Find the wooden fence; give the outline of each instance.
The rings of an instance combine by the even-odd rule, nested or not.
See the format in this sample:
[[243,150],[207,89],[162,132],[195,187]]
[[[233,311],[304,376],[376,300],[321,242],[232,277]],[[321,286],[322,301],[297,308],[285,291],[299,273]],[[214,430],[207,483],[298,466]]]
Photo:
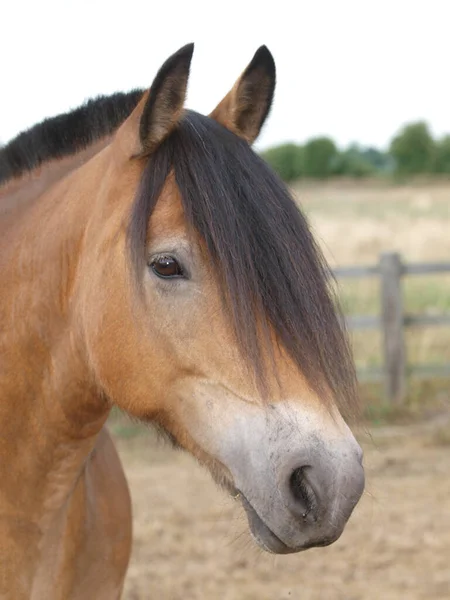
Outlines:
[[404,399],[407,387],[407,374],[411,373],[420,377],[450,377],[450,364],[408,366],[404,334],[405,326],[450,326],[450,313],[437,315],[409,315],[404,312],[401,282],[404,276],[450,273],[450,263],[403,264],[398,253],[385,253],[380,255],[379,265],[346,267],[334,269],[335,278],[360,278],[377,276],[381,278],[380,295],[380,316],[346,316],[347,324],[350,330],[359,329],[381,329],[383,338],[383,365],[381,369],[368,369],[357,372],[360,380],[384,381],[386,397],[392,403],[400,404]]

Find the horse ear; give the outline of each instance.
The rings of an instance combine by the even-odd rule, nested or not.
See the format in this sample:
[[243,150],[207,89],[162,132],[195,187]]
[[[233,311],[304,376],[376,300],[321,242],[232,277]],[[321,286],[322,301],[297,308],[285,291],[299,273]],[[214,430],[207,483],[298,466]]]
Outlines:
[[169,57],[159,70],[149,90],[143,94],[142,98],[134,110],[122,126],[120,136],[120,144],[128,154],[135,157],[146,156],[152,153],[173,130],[182,116],[186,95],[190,66],[194,48],[194,44],[188,44]]
[[266,46],[261,46],[241,76],[230,91],[209,116],[252,144],[258,136],[270,110],[274,94],[276,78],[276,72],[274,60],[272,55]]
[[144,155],[152,152],[171,132],[181,117],[185,101],[191,61],[195,44],[188,44],[179,50],[168,59],[159,70],[150,89],[141,117],[139,131],[141,145]]

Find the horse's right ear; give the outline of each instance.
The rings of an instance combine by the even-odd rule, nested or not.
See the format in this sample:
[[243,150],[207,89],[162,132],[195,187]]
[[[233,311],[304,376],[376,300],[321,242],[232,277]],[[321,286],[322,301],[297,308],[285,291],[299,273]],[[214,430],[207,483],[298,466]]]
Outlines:
[[234,86],[209,116],[250,143],[251,145],[258,136],[270,110],[274,94],[276,79],[276,72],[275,63],[272,55],[266,46],[261,46],[256,52],[252,60]]
[[149,90],[144,95],[130,116],[123,125],[121,134],[122,142],[126,140],[127,149],[132,156],[137,157],[150,155],[173,130],[182,116],[186,95],[190,66],[194,48],[194,44],[188,44],[169,57],[159,70]]

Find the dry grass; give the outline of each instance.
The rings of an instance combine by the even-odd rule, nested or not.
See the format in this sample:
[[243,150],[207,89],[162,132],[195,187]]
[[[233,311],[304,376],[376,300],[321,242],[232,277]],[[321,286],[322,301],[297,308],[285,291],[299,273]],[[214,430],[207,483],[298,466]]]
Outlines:
[[[344,181],[319,184],[302,184],[294,188],[297,197],[308,216],[316,236],[327,258],[333,266],[357,264],[377,264],[380,252],[398,251],[405,262],[450,261],[450,182],[425,182],[412,185],[394,185],[376,181],[363,183]],[[409,314],[450,312],[450,274],[404,278],[403,285],[405,309]],[[406,335],[409,364],[450,362],[450,327],[411,328]],[[344,279],[339,282],[339,292],[345,311],[350,314],[370,314],[375,315],[379,313],[379,278],[356,279]],[[366,368],[381,365],[381,334],[375,331],[360,331],[353,334],[354,355],[359,368]]]
[[315,233],[330,263],[334,265],[375,263],[381,251],[399,251],[406,261],[448,261],[450,256],[450,183],[428,183],[396,186],[378,182],[344,182],[338,183],[297,185],[294,190],[313,227]]

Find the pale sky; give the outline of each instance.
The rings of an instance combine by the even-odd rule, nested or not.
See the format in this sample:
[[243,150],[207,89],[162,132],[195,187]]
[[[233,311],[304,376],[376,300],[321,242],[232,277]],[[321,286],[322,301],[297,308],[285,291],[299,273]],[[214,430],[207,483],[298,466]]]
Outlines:
[[420,119],[428,121],[435,136],[450,132],[450,0],[241,0],[211,1],[193,0],[88,0],[3,0],[0,12],[0,141],[5,143],[20,131],[49,116],[74,108],[89,97],[140,87],[149,87],[159,67],[169,55],[188,42],[195,42],[187,106],[207,114],[228,90],[252,57],[259,45],[266,44],[273,53],[277,66],[278,80],[273,110],[258,143],[259,149],[285,141],[302,142],[312,136],[328,134],[340,145],[356,142],[383,147],[405,122]]

